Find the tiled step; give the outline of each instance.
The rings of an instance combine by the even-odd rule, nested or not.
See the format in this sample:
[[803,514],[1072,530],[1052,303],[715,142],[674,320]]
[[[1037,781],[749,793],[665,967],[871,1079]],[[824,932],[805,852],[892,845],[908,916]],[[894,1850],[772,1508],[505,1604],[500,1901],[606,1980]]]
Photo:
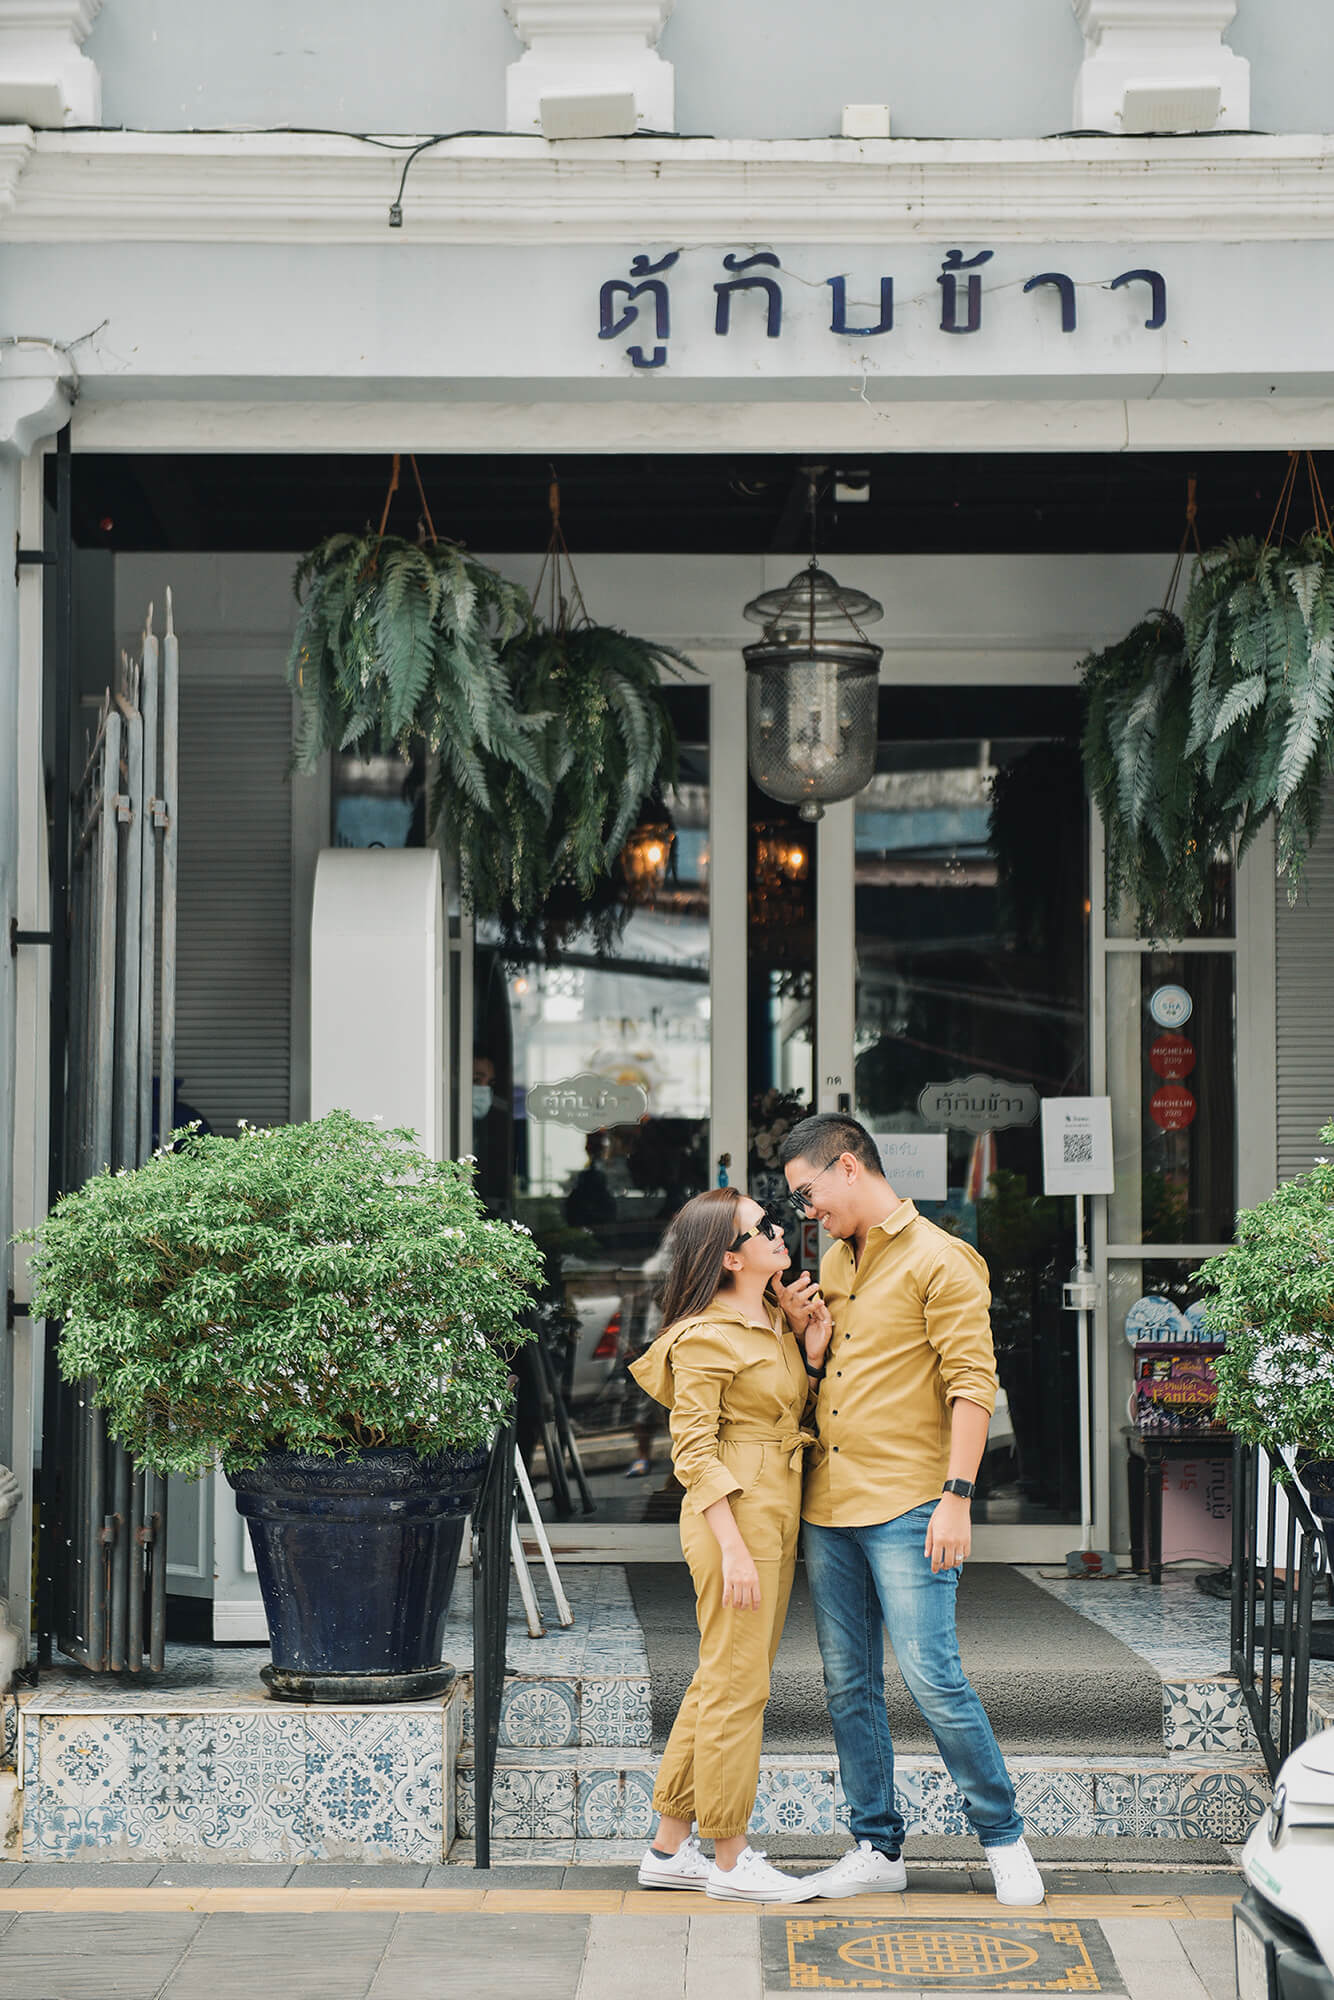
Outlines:
[[[1243,1840],[1270,1800],[1264,1769],[1247,1753],[1177,1754],[1155,1758],[1009,1758],[1021,1810],[1032,1832],[1046,1837],[1146,1836]],[[653,1821],[651,1797],[656,1757],[642,1752],[611,1757],[589,1748],[500,1751],[493,1789],[492,1833],[496,1841],[537,1843],[623,1841],[648,1837]],[[764,1758],[752,1827],[756,1835],[804,1833],[826,1836],[836,1833],[844,1802],[834,1758],[779,1755]],[[938,1757],[904,1755],[895,1761],[895,1784],[910,1834],[953,1835],[969,1831],[962,1800]],[[455,1822],[461,1839],[474,1832],[472,1750],[464,1746],[456,1768]]]
[[[650,1682],[646,1675],[601,1673],[586,1675],[510,1675],[502,1697],[499,1743],[503,1749],[558,1750],[582,1747],[632,1748],[648,1746],[652,1740]],[[1238,1682],[1229,1675],[1165,1680],[1162,1685],[1164,1751],[1251,1753],[1258,1759],[1258,1747]],[[464,1741],[471,1742],[471,1704],[465,1711]]]

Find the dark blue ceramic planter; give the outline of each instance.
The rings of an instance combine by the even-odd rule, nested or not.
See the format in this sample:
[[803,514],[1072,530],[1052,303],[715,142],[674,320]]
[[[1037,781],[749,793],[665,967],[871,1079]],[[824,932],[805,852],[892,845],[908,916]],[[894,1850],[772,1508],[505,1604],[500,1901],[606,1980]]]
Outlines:
[[407,1450],[377,1449],[352,1460],[273,1453],[252,1470],[228,1476],[250,1535],[271,1639],[272,1663],[261,1675],[274,1696],[308,1702],[380,1702],[427,1698],[450,1685],[455,1669],[441,1660],[443,1634],[466,1520],[482,1483],[488,1456],[485,1450],[420,1459]]

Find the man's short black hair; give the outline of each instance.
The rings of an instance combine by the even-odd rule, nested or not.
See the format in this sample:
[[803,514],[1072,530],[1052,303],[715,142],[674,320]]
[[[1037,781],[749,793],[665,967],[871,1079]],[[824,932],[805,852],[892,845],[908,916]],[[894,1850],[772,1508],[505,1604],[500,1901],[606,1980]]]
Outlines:
[[874,1140],[865,1127],[849,1114],[816,1114],[802,1120],[791,1129],[779,1145],[779,1163],[784,1166],[794,1159],[804,1158],[818,1169],[845,1153],[852,1154],[865,1169],[883,1178],[884,1168]]

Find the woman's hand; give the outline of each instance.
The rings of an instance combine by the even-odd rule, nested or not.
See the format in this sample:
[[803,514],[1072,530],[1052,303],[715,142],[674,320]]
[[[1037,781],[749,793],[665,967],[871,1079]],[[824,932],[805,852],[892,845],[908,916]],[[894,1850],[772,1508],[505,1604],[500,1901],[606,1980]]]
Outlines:
[[801,1339],[806,1358],[812,1367],[819,1368],[824,1364],[832,1336],[832,1320],[827,1303],[817,1295],[812,1304]]
[[755,1563],[744,1543],[739,1541],[723,1546],[722,1554],[723,1576],[722,1604],[738,1609],[759,1610],[761,1600],[760,1581]]
[[817,1283],[808,1272],[802,1272],[788,1285],[773,1279],[773,1290],[780,1306],[791,1328],[799,1337],[804,1334],[815,1305],[821,1302]]

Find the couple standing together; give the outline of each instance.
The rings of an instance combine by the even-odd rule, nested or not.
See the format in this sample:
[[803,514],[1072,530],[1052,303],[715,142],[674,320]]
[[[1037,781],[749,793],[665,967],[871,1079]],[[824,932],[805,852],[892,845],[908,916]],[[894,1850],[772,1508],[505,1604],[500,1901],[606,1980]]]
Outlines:
[[[788,1257],[780,1224],[738,1189],[716,1189],[688,1201],[669,1229],[662,1333],[632,1369],[641,1386],[670,1409],[673,1467],[685,1490],[680,1536],[696,1589],[701,1658],[671,1732],[654,1787],[659,1826],[639,1868],[640,1884],[737,1900],[789,1902],[905,1889],[904,1838],[884,1696],[883,1632],[960,1792],[1004,1903],[1037,1905],[1044,1892],[994,1732],[960,1664],[954,1594],[971,1545],[970,1502],[997,1393],[986,1265],[974,1250],[926,1220],[887,1186],[873,1138],[850,1116],[818,1115],[793,1127],[781,1155],[792,1203],[834,1237],[815,1287],[806,1273],[783,1286]],[[778,1870],[748,1844],[772,1665],[785,1620],[800,1526],[853,1848],[831,1867],[802,1879]]]

